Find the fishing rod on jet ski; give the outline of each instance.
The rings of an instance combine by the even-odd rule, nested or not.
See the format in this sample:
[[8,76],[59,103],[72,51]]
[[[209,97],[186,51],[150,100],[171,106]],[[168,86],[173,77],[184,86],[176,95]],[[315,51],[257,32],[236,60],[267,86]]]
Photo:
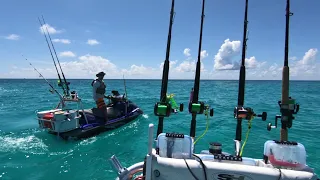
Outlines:
[[[70,92],[69,86],[70,82],[67,82],[67,81],[63,72],[62,68],[60,64],[60,62],[57,55],[56,51],[51,38],[50,34],[48,30],[48,27],[46,26],[47,33],[48,35],[52,46],[57,60],[59,66],[64,80],[64,82],[63,84],[60,80],[59,85],[63,86],[64,83],[66,85],[66,89],[67,89],[66,91],[68,97],[69,95],[69,90]],[[46,24],[43,16],[42,15],[43,23]]]
[[123,75],[124,87],[125,92],[125,96],[123,96],[123,99],[125,99],[125,104],[126,108],[125,109],[125,113],[127,113],[127,111],[129,104],[127,93],[126,86],[126,82],[124,77],[124,73]]
[[61,94],[54,88],[42,74],[35,68],[29,60],[22,55],[29,64],[31,66],[32,66],[35,71],[39,73],[37,74],[41,75],[39,76],[43,78],[52,89],[53,90],[57,93],[61,100],[61,102],[63,102],[63,98]]
[[256,115],[253,110],[252,108],[247,107],[243,107],[244,105],[245,80],[245,62],[247,43],[248,38],[247,37],[247,26],[248,22],[247,18],[248,10],[248,0],[246,0],[245,3],[244,27],[243,38],[242,52],[242,56],[240,70],[239,79],[238,100],[238,105],[234,110],[234,118],[237,119],[236,131],[235,142],[235,152],[236,156],[241,156],[241,153],[242,154],[240,149],[242,137],[242,120],[245,119],[249,121],[251,121],[254,117],[255,116],[262,117],[262,120],[265,121],[267,117],[267,113],[265,112],[264,112],[260,115]]
[[[192,116],[190,131],[190,135],[193,139],[195,137],[196,129],[196,118],[197,114],[203,114],[204,111],[206,107],[204,103],[205,102],[202,102],[198,101],[199,97],[200,81],[201,61],[201,56],[202,38],[204,15],[205,0],[203,0],[202,3],[202,12],[201,19],[200,32],[199,45],[198,54],[198,58],[196,66],[196,70],[195,75],[194,85],[193,89],[191,93],[192,93],[191,102],[190,100],[189,105],[188,109],[190,114],[191,112]],[[213,109],[211,109],[210,112],[210,116],[213,116]]]
[[277,123],[278,119],[282,119],[281,120],[280,141],[288,141],[288,128],[292,128],[292,120],[294,120],[293,114],[297,114],[299,110],[300,105],[296,103],[295,104],[295,99],[292,99],[289,95],[289,68],[288,64],[289,34],[289,19],[293,14],[290,10],[290,0],[287,0],[286,9],[286,20],[285,41],[285,49],[284,62],[282,78],[282,97],[281,101],[277,101],[280,108],[281,115],[276,115],[275,119],[275,123],[274,127],[271,123],[269,123],[267,128],[269,131],[273,128],[277,128]]
[[[50,51],[51,56],[54,63],[54,65],[56,69],[58,76],[60,82],[62,82],[60,75],[60,74],[57,68],[56,63],[53,56],[49,43],[44,29],[41,27],[46,24],[42,24],[39,18],[38,18],[40,25],[40,27],[43,31],[43,33],[45,37],[48,47]],[[66,91],[63,85],[62,88],[65,95],[66,93]]]
[[123,74],[124,85],[125,95],[126,99],[128,96],[127,96],[126,83],[124,76]]
[[[168,85],[169,65],[169,59],[170,53],[171,37],[172,27],[174,15],[174,1],[176,0],[172,0],[172,2],[170,14],[170,20],[168,36],[167,40],[166,57],[165,61],[164,62],[162,78],[162,83],[160,97],[160,102],[157,102],[154,107],[154,114],[159,117],[158,123],[157,136],[161,133],[163,132],[163,123],[164,117],[169,117],[171,113],[172,109],[171,104],[167,102],[167,89]],[[183,104],[180,104],[180,111],[183,111]]]

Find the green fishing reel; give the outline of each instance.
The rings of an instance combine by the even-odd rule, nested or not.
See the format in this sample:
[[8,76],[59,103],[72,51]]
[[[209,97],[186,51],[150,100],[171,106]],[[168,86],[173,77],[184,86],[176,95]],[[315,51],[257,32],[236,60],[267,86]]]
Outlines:
[[250,120],[254,118],[255,117],[261,117],[263,121],[266,121],[267,117],[267,113],[265,112],[261,113],[263,114],[258,114],[254,113],[253,109],[249,107],[246,108],[242,107],[235,107],[234,112],[234,118],[237,119],[243,119]]
[[192,103],[191,101],[189,104],[188,111],[189,109],[189,113],[203,114],[205,111],[205,115],[208,115],[209,114],[208,110],[209,111],[210,108],[210,115],[212,117],[214,113],[214,111],[211,107],[211,110],[209,105],[205,105],[204,102]]
[[297,103],[296,102],[294,98],[293,100],[290,96],[289,99],[288,104],[282,104],[282,102],[280,101],[278,101],[278,104],[280,108],[280,111],[282,115],[276,115],[275,118],[275,125],[272,125],[272,123],[268,123],[267,128],[268,132],[269,131],[274,128],[277,128],[277,125],[278,119],[281,119],[281,123],[285,125],[286,127],[291,128],[292,126],[292,120],[296,119],[295,118],[293,115],[293,114],[297,114],[299,111],[300,105]]
[[[154,114],[157,116],[164,117],[168,117],[170,116],[172,111],[173,111],[172,106],[170,103],[164,102],[157,102],[154,107]],[[179,109],[181,113],[183,110],[183,104],[180,104],[180,108]]]

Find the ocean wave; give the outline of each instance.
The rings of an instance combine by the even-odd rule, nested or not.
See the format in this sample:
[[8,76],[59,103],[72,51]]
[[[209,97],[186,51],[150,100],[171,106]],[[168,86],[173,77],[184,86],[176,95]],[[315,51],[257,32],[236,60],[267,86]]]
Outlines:
[[26,153],[37,154],[42,154],[48,151],[48,146],[40,139],[33,135],[29,135],[25,137],[15,137],[11,135],[6,135],[8,136],[1,136],[0,139],[0,152],[15,152],[17,151]]

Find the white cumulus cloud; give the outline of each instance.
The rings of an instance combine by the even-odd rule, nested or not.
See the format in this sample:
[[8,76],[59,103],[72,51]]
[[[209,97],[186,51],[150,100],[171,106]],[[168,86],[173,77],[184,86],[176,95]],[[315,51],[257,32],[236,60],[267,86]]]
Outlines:
[[139,65],[132,64],[129,69],[122,69],[121,73],[124,74],[126,74],[127,77],[134,78],[140,78],[144,79],[155,78],[162,78],[158,75],[160,75],[160,71],[161,70],[150,67],[146,67],[143,65],[142,64],[138,66]]
[[317,64],[316,58],[317,58],[318,49],[314,48],[312,48],[308,50],[303,57],[303,58],[294,63],[290,66],[290,64],[289,63],[290,68],[290,72],[292,75],[293,76],[297,76],[305,74],[318,74],[319,76],[319,71],[316,69],[319,69],[320,66],[318,62]]
[[305,54],[301,60],[299,61],[298,62],[299,65],[313,65],[315,63],[317,52],[318,54],[318,50],[316,49],[309,49]]
[[206,50],[202,50],[200,54],[202,60],[203,59],[205,58],[208,57],[208,54]]
[[188,56],[186,57],[191,56],[190,51],[191,51],[190,48],[185,48],[183,52],[185,56]]
[[71,43],[70,40],[66,39],[53,39],[52,41],[54,42],[66,44],[70,44]]
[[12,40],[19,40],[20,38],[20,36],[16,34],[11,34],[7,36],[6,35],[5,39]]
[[[241,41],[231,41],[227,38],[221,46],[214,58],[214,69],[217,70],[239,70],[241,61],[241,59],[235,60],[233,58],[241,54],[240,51],[241,47],[240,45]],[[245,64],[246,68],[251,69],[253,69],[261,66],[265,64],[267,62],[261,62],[257,61],[255,57],[253,56],[249,58],[245,58]]]
[[[104,57],[89,54],[83,55],[75,59],[74,53],[65,50],[64,54],[69,57],[74,58],[74,60],[66,62],[60,61],[62,67],[67,78],[95,78],[95,73],[102,71],[106,72],[106,78],[122,78],[123,73],[129,79],[161,79],[163,71],[163,61],[158,61],[158,63],[151,67],[140,64],[130,64],[126,67],[118,67],[115,63]],[[319,70],[320,66],[317,57],[318,49],[314,48],[310,48],[304,55],[297,55],[297,60],[293,61],[289,61],[291,79],[306,79],[319,80],[320,74]],[[249,71],[246,71],[246,79],[268,79],[281,80],[283,59],[279,57],[277,62],[268,63],[267,61],[258,61],[255,56],[246,58],[246,67]],[[185,57],[187,60],[179,60],[170,61],[170,65],[169,79],[194,79],[194,74],[197,60],[195,59],[188,60],[190,57]],[[239,70],[236,71],[232,69],[222,71],[218,71],[212,68],[205,68],[205,65],[208,61],[201,60],[201,79],[239,79]],[[24,67],[19,64],[12,64],[11,68],[8,73],[0,73],[0,77],[4,78],[8,77],[13,78],[38,78],[38,74],[26,63]],[[56,78],[56,72],[54,66],[49,66],[46,64],[37,62],[36,65],[34,60],[33,63],[40,72],[47,78]],[[222,49],[219,54],[222,59],[228,58],[228,55],[233,54],[235,49],[234,46],[229,44],[229,53]],[[227,41],[228,44],[235,41]],[[48,59],[48,63],[53,60]]]
[[[307,80],[305,79],[314,80],[319,80],[320,74],[319,70],[320,66],[319,62],[317,62],[317,56],[318,50],[315,48],[310,48],[304,55],[300,60],[298,57],[293,58],[295,59],[289,58],[289,62],[290,74],[291,79],[302,80]],[[281,79],[282,77],[283,61],[281,58],[280,63],[274,63],[269,66],[266,66],[265,63],[260,67],[266,67],[264,68],[258,68],[260,71],[258,75],[259,78],[266,79]],[[292,63],[290,59],[294,61]]]
[[88,39],[87,44],[92,45],[97,45],[101,43],[99,42],[95,39]]
[[[174,61],[170,61],[169,64],[169,70],[171,71],[177,63],[179,61],[176,60]],[[162,72],[164,64],[164,63],[163,61],[160,65],[160,69]]]
[[233,57],[239,55],[240,51],[240,41],[231,41],[228,39],[227,38],[221,46],[214,58],[214,69],[219,70],[224,70],[239,69],[239,63],[234,61],[233,62]]
[[109,60],[100,56],[96,56],[88,54],[87,55],[81,56],[79,58],[80,62],[78,61],[73,62],[76,63],[77,63],[80,68],[90,74],[93,74],[97,72],[103,71],[108,75],[112,75],[112,73],[117,73],[117,66]]
[[[197,61],[193,60],[189,61],[184,61],[178,65],[175,69],[177,72],[194,72],[196,71],[196,67]],[[201,72],[204,71],[205,71],[204,64],[201,62],[200,68]]]
[[245,67],[249,69],[259,68],[267,63],[264,61],[265,62],[260,62],[256,60],[255,56],[251,56],[253,57],[247,58],[245,60]]
[[[192,50],[189,48],[185,48],[183,53],[186,57],[187,55],[187,59],[183,61],[175,67],[173,71],[181,75],[181,73],[189,73],[193,74],[196,70],[197,59],[192,59],[190,52]],[[204,68],[204,64],[202,62],[203,59],[207,57],[208,57],[208,53],[206,50],[202,50],[200,53],[201,68],[200,68],[202,73],[203,72],[207,70]],[[174,64],[175,65],[177,64],[177,60]],[[170,67],[171,69],[171,65],[170,63]]]
[[48,24],[43,24],[40,28],[39,26],[39,31],[43,34],[45,31],[46,33],[49,32],[49,34],[56,34],[61,33],[64,31],[62,30],[58,30]]
[[66,51],[59,53],[59,56],[62,57],[75,57],[76,56],[73,52],[69,51]]
[[291,57],[289,57],[289,60],[296,61],[297,59],[297,57],[295,56]]
[[[65,75],[67,79],[74,78],[95,78],[95,74],[98,72],[103,71],[106,73],[106,78],[119,78],[122,76],[121,72],[114,63],[105,58],[101,56],[96,56],[88,54],[79,57],[72,61],[64,62],[60,60],[60,63]],[[27,62],[25,67],[18,67],[12,68],[11,72],[1,76],[8,77],[15,77],[19,78],[23,77],[28,78],[39,78],[39,74],[31,67],[29,67]],[[38,64],[32,63],[45,78],[56,78],[57,74],[54,66],[52,65],[51,67],[46,64],[36,63]]]

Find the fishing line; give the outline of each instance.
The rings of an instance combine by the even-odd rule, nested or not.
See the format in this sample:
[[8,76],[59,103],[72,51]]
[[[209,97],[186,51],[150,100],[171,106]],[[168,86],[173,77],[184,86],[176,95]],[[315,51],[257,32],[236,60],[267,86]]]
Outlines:
[[206,128],[202,135],[197,138],[194,142],[194,146],[197,142],[197,141],[201,139],[207,132],[209,128],[209,111],[208,106],[205,111],[206,119]]
[[23,59],[24,57],[25,59],[29,64],[31,66],[32,66],[35,71],[39,73],[40,77],[42,77],[53,90],[60,96],[61,100],[63,99],[61,94],[54,88],[42,74],[34,67],[30,61],[27,61],[29,60],[22,55]]
[[250,131],[250,130],[252,126],[251,127],[252,124],[251,123],[253,119],[253,115],[252,117],[248,122],[248,129],[246,133],[246,137],[243,144],[241,148],[240,155],[241,157],[243,152],[245,146],[248,139],[248,138]]

